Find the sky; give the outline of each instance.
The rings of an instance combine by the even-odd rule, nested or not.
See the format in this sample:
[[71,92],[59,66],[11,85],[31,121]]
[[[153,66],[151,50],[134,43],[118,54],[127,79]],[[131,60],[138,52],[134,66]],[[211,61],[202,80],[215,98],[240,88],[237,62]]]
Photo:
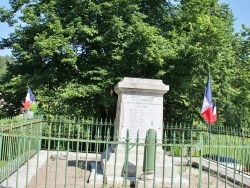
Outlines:
[[[250,28],[250,13],[248,12],[249,10],[250,4],[250,0],[219,0],[220,3],[224,3],[229,4],[230,9],[231,8],[235,18],[236,19],[234,25],[236,31],[240,31],[241,29],[241,25],[244,24],[248,27]],[[14,30],[14,28],[12,28],[8,27],[8,25],[4,23],[0,23],[0,38],[4,38],[8,37],[9,33],[13,32]],[[11,55],[11,51],[8,49],[4,49],[6,50],[0,50],[0,56]],[[9,0],[0,0],[0,7],[5,6],[5,7],[9,7],[8,4]]]

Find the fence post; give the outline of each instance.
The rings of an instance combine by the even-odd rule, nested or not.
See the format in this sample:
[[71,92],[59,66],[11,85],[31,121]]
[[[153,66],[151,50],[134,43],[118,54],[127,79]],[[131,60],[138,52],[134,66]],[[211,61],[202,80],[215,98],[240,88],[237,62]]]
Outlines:
[[127,129],[126,137],[125,148],[125,160],[124,164],[123,179],[123,187],[127,187],[127,181],[129,168],[128,164],[129,154],[129,143],[130,139],[129,134],[129,129]]
[[1,161],[2,159],[1,155],[2,157],[2,148],[3,136],[1,134],[3,132],[0,132],[0,159]]
[[[0,131],[0,160],[2,160],[2,146],[3,144],[2,145],[3,139],[3,134],[2,136],[3,130],[3,124],[2,126],[0,125],[1,130]],[[1,181],[1,177],[0,179]]]
[[155,158],[156,154],[155,147],[156,131],[153,129],[149,129],[147,133],[146,139],[147,141],[145,145],[144,154],[143,166],[143,170],[144,174],[148,177],[143,177],[146,179],[153,179],[153,176],[155,168]]

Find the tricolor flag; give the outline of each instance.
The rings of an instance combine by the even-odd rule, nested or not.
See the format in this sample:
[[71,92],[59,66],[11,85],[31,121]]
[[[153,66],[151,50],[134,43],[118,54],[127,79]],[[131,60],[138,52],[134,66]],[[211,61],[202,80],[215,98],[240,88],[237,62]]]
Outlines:
[[204,99],[202,107],[201,113],[203,117],[207,122],[208,124],[212,124],[216,122],[217,118],[216,108],[216,104],[212,99],[212,93],[210,80],[210,76],[208,76],[207,84],[206,85]]
[[25,101],[23,104],[24,108],[24,110],[27,110],[30,106],[30,104],[36,101],[35,97],[30,88],[31,87],[28,87],[28,91],[26,96]]

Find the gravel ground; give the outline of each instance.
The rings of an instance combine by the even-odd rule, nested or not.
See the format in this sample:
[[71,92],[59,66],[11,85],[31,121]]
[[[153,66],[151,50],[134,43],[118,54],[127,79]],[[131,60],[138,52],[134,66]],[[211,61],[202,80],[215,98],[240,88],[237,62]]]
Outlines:
[[[90,162],[96,160],[92,157],[89,157],[89,161],[86,163],[86,161],[80,157],[78,161],[78,165],[76,165],[76,158],[73,154],[68,156],[68,163],[65,157],[61,157],[57,158],[50,154],[50,159],[39,170],[37,176],[35,174],[27,187],[30,188],[36,188],[36,184],[38,188],[48,187],[46,188],[54,188],[52,187],[62,188],[66,187],[69,188],[74,187],[78,188],[89,187],[87,180],[90,175]],[[191,188],[195,188],[198,187],[199,173],[199,169],[188,166],[182,166],[182,170],[180,164],[179,166],[177,161],[176,164],[176,168],[179,173],[182,171],[182,178],[186,179],[189,183]],[[208,173],[204,171],[202,173],[202,180],[201,187],[203,188],[208,187],[212,188],[229,187],[227,188],[236,187],[234,188],[240,187],[229,182],[225,182],[225,179],[219,178],[217,183],[217,176],[210,175],[209,182],[208,179]],[[85,164],[87,163],[86,169],[87,169],[85,172]]]
[[[50,159],[39,169],[38,174],[33,176],[33,177],[29,183],[28,188],[34,188],[37,184],[37,188],[41,188],[45,187],[50,188],[55,187],[59,188],[70,187],[68,188],[75,187],[80,188],[86,187],[88,178],[90,175],[90,163],[95,160],[93,155],[87,163],[84,159],[84,157],[79,155],[78,157],[78,161],[77,162],[76,159],[75,153],[69,153],[69,156],[67,161],[66,159],[66,155],[62,154],[57,158],[55,154],[51,153],[53,154],[50,154]],[[63,186],[66,184],[68,186]]]
[[[74,161],[68,161],[68,164],[66,164],[66,160],[58,160],[57,164],[56,165],[56,161],[49,161],[49,163],[44,165],[39,171],[38,174],[37,178],[35,177],[34,176],[28,186],[28,188],[32,188],[37,186],[35,186],[37,183],[38,187],[37,185],[38,188],[46,187],[50,188],[54,187],[63,188],[65,184],[70,188],[75,186],[78,187],[85,187],[85,184],[87,184],[87,179],[90,175],[90,171],[89,170],[85,171],[82,167],[77,167],[76,169],[76,162]],[[79,163],[85,163],[85,161],[79,161]],[[66,165],[67,167],[67,173],[66,172]],[[46,170],[47,172],[47,178],[46,175]],[[68,175],[66,177],[65,174],[66,174]],[[56,171],[57,168],[57,173]]]
[[[213,188],[222,188],[227,187],[229,188],[234,187],[236,188],[241,187],[236,185],[234,186],[232,185],[234,184],[228,181],[226,183],[225,179],[219,177],[217,182],[217,175],[212,175],[211,173],[209,177],[208,172],[204,171],[202,171],[202,178],[201,187],[204,188],[208,187]],[[191,188],[195,188],[198,187],[199,183],[199,169],[187,166],[183,166],[182,169],[182,174],[183,178],[189,181],[190,179],[190,182],[189,183]],[[181,171],[181,167],[179,166],[177,166],[179,174]],[[191,170],[191,174],[190,172]],[[209,178],[209,182],[208,180]]]

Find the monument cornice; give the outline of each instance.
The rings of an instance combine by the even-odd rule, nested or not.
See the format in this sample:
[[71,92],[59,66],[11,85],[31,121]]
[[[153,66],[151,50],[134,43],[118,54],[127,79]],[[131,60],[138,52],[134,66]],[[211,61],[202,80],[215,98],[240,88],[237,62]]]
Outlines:
[[163,94],[169,91],[169,86],[164,84],[162,81],[162,80],[153,79],[137,78],[129,77],[125,77],[121,82],[117,83],[114,89],[117,94],[121,92],[128,92],[135,93],[139,90],[144,92],[147,93]]

